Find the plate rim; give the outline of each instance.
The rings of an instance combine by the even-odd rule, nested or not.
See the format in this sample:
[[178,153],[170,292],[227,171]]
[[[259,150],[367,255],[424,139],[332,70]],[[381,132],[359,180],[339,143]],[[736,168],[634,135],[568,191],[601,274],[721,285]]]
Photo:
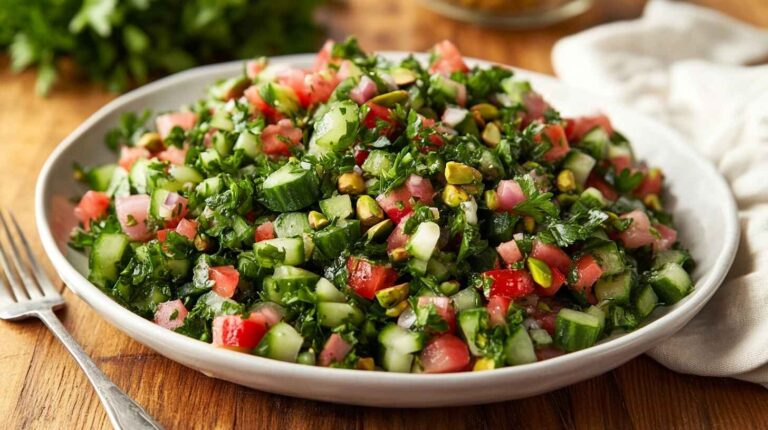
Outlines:
[[[488,372],[465,372],[442,374],[407,374],[383,372],[365,372],[357,370],[300,365],[217,348],[212,345],[163,328],[121,306],[90,282],[72,266],[57,246],[46,216],[46,187],[58,158],[69,148],[76,144],[86,131],[105,117],[130,102],[183,80],[242,67],[244,60],[201,66],[168,76],[121,95],[97,110],[59,143],[49,155],[39,173],[35,187],[35,219],[37,230],[45,252],[59,276],[70,289],[98,313],[113,313],[120,324],[113,324],[108,318],[101,317],[139,343],[145,344],[129,333],[127,329],[142,330],[174,348],[180,348],[192,354],[204,354],[217,361],[232,363],[239,367],[271,372],[276,378],[285,373],[297,378],[320,379],[331,377],[353,377],[358,384],[403,385],[415,382],[435,388],[457,385],[469,386],[486,382],[492,383],[493,379],[518,376],[577,366],[584,357],[601,356],[620,350],[624,350],[653,337],[654,333],[663,333],[663,326],[678,322],[689,314],[691,320],[716,292],[728,273],[735,258],[740,240],[740,228],[736,203],[727,181],[716,169],[713,164],[694,149],[672,128],[637,111],[564,83],[555,77],[490,61],[464,57],[468,63],[484,66],[501,65],[538,79],[553,80],[571,90],[591,96],[597,105],[619,107],[630,112],[638,118],[655,125],[679,144],[689,147],[693,158],[724,190],[728,198],[723,204],[727,222],[724,228],[725,243],[712,268],[715,272],[702,285],[698,285],[690,299],[657,319],[633,331],[592,347],[543,361],[517,366],[505,367]],[[298,64],[314,59],[313,53],[269,57],[271,63]],[[405,51],[375,51],[389,58],[399,58],[410,55],[424,59],[427,54]],[[648,350],[665,337],[657,334],[659,338],[649,343]]]

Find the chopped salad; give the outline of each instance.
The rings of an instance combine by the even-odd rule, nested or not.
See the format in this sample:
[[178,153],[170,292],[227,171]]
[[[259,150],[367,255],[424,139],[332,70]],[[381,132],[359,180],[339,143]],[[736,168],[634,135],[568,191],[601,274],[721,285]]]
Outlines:
[[355,40],[325,43],[310,70],[271,64],[264,58],[247,62],[241,75],[211,84],[204,99],[156,117],[149,126],[150,113],[126,114],[105,141],[120,156],[115,164],[75,168],[76,177],[90,186],[74,211],[81,224],[72,232],[71,247],[89,252],[90,280],[127,308],[169,330],[227,349],[300,364],[398,372],[434,373],[484,370],[535,362],[589,347],[613,332],[634,330],[658,306],[675,304],[692,290],[690,254],[679,244],[670,213],[664,211],[662,172],[635,159],[630,144],[604,114],[566,119],[525,81],[503,66],[469,68],[454,45],[445,40],[434,47],[427,65],[410,56],[398,62],[362,51]]

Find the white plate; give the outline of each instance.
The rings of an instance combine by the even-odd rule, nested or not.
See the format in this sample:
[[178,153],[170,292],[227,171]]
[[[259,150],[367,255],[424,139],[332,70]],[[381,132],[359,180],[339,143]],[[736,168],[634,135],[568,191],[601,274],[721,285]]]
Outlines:
[[[202,97],[206,86],[215,80],[241,73],[242,63],[235,62],[198,68],[163,79],[121,96],[98,111],[66,138],[52,153],[41,171],[36,188],[36,221],[44,248],[65,284],[108,321],[134,339],[173,360],[207,375],[269,392],[341,403],[391,407],[428,407],[486,403],[536,395],[604,373],[637,356],[679,330],[699,311],[715,292],[731,265],[739,239],[739,226],[734,202],[727,185],[711,164],[686,145],[676,133],[661,124],[615,104],[599,101],[593,96],[569,87],[551,77],[518,70],[518,76],[530,79],[535,89],[566,115],[591,113],[600,110],[608,114],[616,128],[630,138],[639,158],[662,168],[666,174],[670,205],[674,213],[682,242],[690,249],[698,264],[694,274],[695,290],[675,306],[656,310],[644,326],[631,333],[615,336],[591,348],[541,362],[491,371],[435,375],[396,374],[303,366],[220,349],[162,328],[130,312],[112,300],[86,279],[86,261],[84,256],[68,248],[66,243],[70,229],[76,224],[70,199],[81,194],[84,188],[72,180],[72,164],[76,162],[87,165],[114,161],[115,157],[104,145],[104,135],[117,124],[120,113],[151,108],[155,112],[173,109]],[[309,55],[275,57],[271,61],[307,68],[314,58]],[[404,53],[385,53],[389,58],[401,58]],[[483,61],[467,60],[471,64],[489,65]]]

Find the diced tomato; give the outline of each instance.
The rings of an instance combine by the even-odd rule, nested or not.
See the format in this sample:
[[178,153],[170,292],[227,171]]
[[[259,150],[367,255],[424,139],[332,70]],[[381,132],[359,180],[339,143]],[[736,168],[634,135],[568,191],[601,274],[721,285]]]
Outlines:
[[420,355],[421,363],[424,369],[425,373],[445,373],[462,371],[467,367],[470,361],[470,356],[467,344],[457,337],[451,334],[443,334],[432,339],[425,347]]
[[465,73],[469,71],[468,67],[465,63],[459,51],[455,45],[447,40],[438,43],[433,47],[433,51],[435,58],[430,65],[429,70],[430,73],[442,73],[446,75],[449,75],[454,72],[461,72]]
[[515,240],[510,240],[510,241],[502,243],[496,248],[497,251],[506,264],[512,264],[522,260],[523,255],[518,246]]
[[564,351],[552,346],[546,346],[548,347],[538,348],[535,351],[536,356],[538,361],[542,361],[564,355]]
[[550,109],[550,105],[546,102],[542,96],[534,91],[528,91],[523,97],[523,105],[525,110],[522,115],[521,127],[526,127],[531,123],[535,121],[542,121],[547,110]]
[[431,133],[425,139],[424,136],[418,136],[416,140],[420,145],[419,150],[424,153],[432,151],[444,145],[443,139],[435,128],[436,121],[433,119],[421,116],[421,124],[423,129],[431,129],[435,131]]
[[370,109],[363,120],[363,125],[367,128],[372,130],[380,125],[382,126],[379,131],[382,136],[392,137],[397,130],[397,124],[392,115],[392,111],[388,108],[377,104],[368,102],[367,105]]
[[566,279],[565,275],[558,269],[550,266],[550,268],[552,279],[551,283],[549,287],[545,288],[537,284],[535,286],[535,290],[537,295],[544,297],[554,296],[565,283]]
[[677,238],[677,232],[676,230],[662,224],[653,224],[653,226],[661,236],[661,237],[655,239],[653,243],[653,248],[654,252],[659,252],[667,250],[676,242]]
[[272,326],[282,321],[284,314],[284,310],[280,306],[272,302],[263,302],[258,309],[250,314],[249,318],[264,321],[268,327]]
[[624,246],[631,249],[640,247],[654,243],[656,238],[650,231],[650,222],[646,214],[642,211],[638,209],[622,215],[619,218],[626,219],[631,219],[632,221],[626,230],[622,232],[618,235],[619,239],[623,242]]
[[251,79],[255,79],[267,66],[267,61],[263,58],[258,58],[260,59],[248,60],[246,63],[246,76]]
[[225,298],[231,298],[234,294],[239,282],[240,277],[239,273],[235,267],[230,265],[231,266],[218,266],[209,268],[209,279],[214,282],[212,289],[218,295]]
[[547,307],[537,307],[528,315],[536,321],[539,327],[547,331],[550,335],[554,335],[557,313],[563,307],[553,302],[547,302]]
[[520,185],[515,180],[509,179],[507,180],[501,180],[498,185],[496,191],[498,199],[500,211],[512,211],[516,205],[527,199]]
[[486,306],[489,317],[490,326],[502,326],[506,324],[506,316],[508,312],[511,301],[511,298],[498,295],[490,298]]
[[334,40],[327,40],[323,45],[321,49],[317,54],[313,68],[314,71],[319,71],[327,68],[328,64],[335,64],[339,61],[332,56],[332,51],[335,44]]
[[188,311],[180,299],[163,302],[157,306],[154,316],[154,322],[159,325],[167,329],[173,330],[184,325],[184,321],[188,313]]
[[162,161],[166,161],[174,165],[184,165],[185,163],[186,155],[188,151],[188,146],[186,145],[182,148],[174,146],[170,146],[157,154],[157,158]]
[[617,156],[611,157],[608,161],[613,167],[616,173],[619,173],[626,169],[631,169],[631,157],[628,155]]
[[143,194],[139,195],[124,196],[115,198],[115,207],[118,220],[124,233],[133,241],[146,241],[152,238],[152,232],[149,231],[146,221],[148,217],[148,213],[150,204],[150,196]]
[[363,75],[358,83],[355,87],[351,89],[349,93],[349,97],[358,104],[362,105],[373,97],[377,95],[378,91],[376,83],[372,79],[367,76]]
[[185,219],[181,219],[176,227],[175,232],[185,237],[191,241],[193,241],[197,234],[198,226],[198,222],[194,220]]
[[357,166],[362,166],[367,159],[370,153],[369,151],[360,149],[356,149],[354,153],[355,161],[355,162]]
[[567,273],[571,264],[571,260],[567,253],[555,245],[550,244],[546,244],[537,240],[534,240],[531,255],[530,256],[545,262],[550,266],[557,268],[562,273]]
[[120,152],[120,157],[118,162],[119,166],[126,170],[126,171],[130,171],[133,165],[137,160],[142,159],[148,159],[151,155],[149,151],[145,148],[141,147],[132,147],[122,146]]
[[619,196],[612,186],[603,179],[597,175],[596,175],[594,171],[587,177],[586,186],[595,188],[600,191],[605,198],[609,200],[613,201],[617,200]]
[[254,236],[254,240],[257,242],[273,239],[275,238],[274,225],[270,220],[256,227]]
[[163,229],[159,229],[156,234],[157,240],[160,242],[164,242],[168,239],[167,238],[169,232],[173,230],[170,229],[164,228]]
[[411,195],[405,185],[403,185],[384,194],[381,194],[375,198],[389,218],[394,222],[398,222],[412,211]]
[[179,127],[185,131],[187,131],[194,127],[197,120],[197,115],[193,112],[172,112],[157,117],[155,121],[157,133],[164,139],[168,136],[175,127]]
[[273,122],[283,118],[283,115],[277,111],[274,107],[267,103],[261,96],[259,92],[259,88],[256,84],[244,90],[244,95],[250,104],[257,110],[262,113],[267,120]]
[[273,156],[292,156],[291,147],[300,145],[303,137],[303,133],[301,129],[295,127],[289,119],[282,119],[275,124],[266,126],[262,132],[261,137],[264,152],[268,155]]
[[448,325],[447,332],[454,332],[456,328],[456,316],[451,299],[447,297],[431,296],[420,296],[418,302],[418,307],[427,306],[430,304],[434,305],[437,313]]
[[389,252],[397,248],[404,247],[406,244],[410,236],[404,233],[404,227],[407,220],[410,216],[409,214],[403,217],[399,222],[394,229],[390,234],[387,239],[387,251]]
[[434,190],[430,180],[412,173],[405,182],[405,186],[412,197],[416,198],[421,202],[428,205],[433,203]]
[[589,131],[598,126],[604,129],[609,135],[613,134],[613,127],[608,117],[602,114],[566,119],[566,128],[565,130],[567,139],[572,142],[576,142],[582,139]]
[[336,75],[338,80],[342,81],[350,77],[355,73],[357,68],[352,61],[346,59],[341,61],[339,68]]
[[348,286],[358,295],[369,300],[374,298],[375,294],[378,290],[392,286],[397,279],[398,275],[397,271],[388,264],[376,264],[361,258],[352,256],[347,260],[348,282]]
[[504,269],[495,269],[483,273],[483,276],[490,278],[492,281],[488,297],[500,296],[513,299],[531,294],[534,290],[534,284],[533,280],[528,272],[524,270]]
[[661,170],[656,168],[652,168],[644,176],[643,180],[639,186],[634,190],[633,194],[641,198],[643,198],[650,194],[654,194],[658,195],[661,193],[663,178]]
[[562,126],[555,124],[546,124],[540,134],[534,135],[534,140],[540,143],[544,142],[548,143],[552,146],[544,155],[544,159],[547,161],[556,161],[561,159],[569,152],[570,148],[563,129]]
[[83,225],[85,231],[89,231],[91,222],[102,218],[106,216],[110,203],[110,199],[106,193],[90,190],[84,194],[74,211],[74,214]]
[[335,362],[341,362],[352,349],[352,346],[337,333],[333,333],[326,342],[320,354],[318,362],[319,366],[328,366]]
[[213,338],[213,344],[220,347],[242,351],[247,351],[256,347],[266,333],[267,329],[266,325],[261,321],[250,319],[244,319],[239,315],[222,315],[214,318],[212,330]]
[[584,255],[576,262],[577,280],[572,286],[575,291],[582,291],[587,290],[588,296],[591,291],[591,288],[603,274],[603,270],[594,258],[590,255]]
[[329,71],[324,71],[313,73],[308,73],[303,70],[291,68],[280,72],[277,77],[277,82],[293,89],[302,107],[306,108],[314,104],[326,102],[330,97],[339,81],[335,75]]

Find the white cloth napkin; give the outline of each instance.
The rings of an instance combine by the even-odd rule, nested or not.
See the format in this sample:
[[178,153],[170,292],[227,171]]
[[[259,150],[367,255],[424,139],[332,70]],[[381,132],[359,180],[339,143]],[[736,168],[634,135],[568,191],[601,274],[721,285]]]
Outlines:
[[768,386],[768,66],[753,65],[768,61],[768,33],[708,9],[684,3],[652,0],[640,19],[604,25],[560,40],[553,49],[553,61],[556,74],[564,81],[632,106],[674,127],[689,139],[689,143],[714,163],[729,182],[738,204],[742,230],[741,244],[733,267],[718,292],[701,312],[681,331],[648,353],[651,357],[672,370],[699,375],[734,377]]

